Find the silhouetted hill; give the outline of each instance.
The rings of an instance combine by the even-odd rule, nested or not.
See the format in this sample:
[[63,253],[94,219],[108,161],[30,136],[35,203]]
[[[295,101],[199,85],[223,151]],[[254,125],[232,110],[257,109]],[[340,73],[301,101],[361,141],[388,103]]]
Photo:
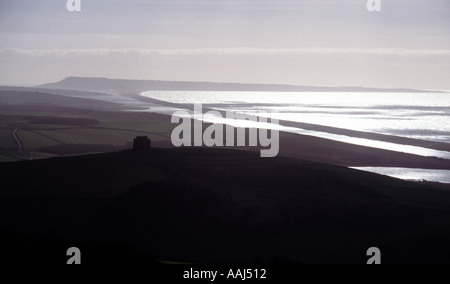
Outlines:
[[84,98],[101,97],[110,96],[107,94],[103,93],[83,91],[71,90],[65,90],[50,88],[48,89],[36,87],[14,87],[0,86],[0,91],[3,92],[19,92],[26,93],[24,92],[33,93],[40,93],[56,95],[63,96],[78,98]]
[[426,91],[407,89],[382,89],[358,87],[323,87],[301,86],[266,84],[247,84],[225,83],[199,82],[158,81],[150,80],[127,80],[100,78],[69,77],[59,82],[38,86],[41,88],[76,90],[98,92],[109,92],[132,93],[155,90],[180,91],[249,91],[272,92],[424,92]]
[[23,105],[34,106],[57,107],[64,107],[77,108],[91,110],[114,110],[125,109],[122,105],[110,102],[101,101],[87,98],[69,97],[59,95],[40,92],[26,91],[10,91],[6,90],[4,91],[0,90],[0,105],[7,105],[18,106]]
[[[256,153],[219,149],[182,148],[178,149],[155,149],[145,152],[124,151],[115,153],[0,164],[2,175],[2,189],[0,193],[0,220],[4,234],[0,235],[1,241],[27,248],[14,252],[16,259],[22,251],[24,261],[34,255],[36,248],[52,249],[52,242],[57,246],[76,244],[97,244],[100,252],[105,248],[124,247],[126,260],[135,256],[153,256],[159,260],[200,263],[253,263],[257,262],[320,263],[366,263],[368,247],[380,247],[384,263],[450,262],[450,192],[422,185],[340,167],[285,158],[263,159]],[[18,239],[4,236],[22,236]],[[90,245],[88,251],[96,249]]]

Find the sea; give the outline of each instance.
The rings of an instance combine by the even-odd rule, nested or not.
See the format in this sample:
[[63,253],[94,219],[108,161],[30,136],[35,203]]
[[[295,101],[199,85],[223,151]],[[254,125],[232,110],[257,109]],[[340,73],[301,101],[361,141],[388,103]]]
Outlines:
[[[333,92],[232,92],[151,91],[141,93],[141,96],[170,104],[172,108],[161,107],[159,111],[167,113],[176,109],[182,109],[186,105],[202,104],[204,108],[225,111],[230,111],[273,118],[285,121],[372,133],[444,143],[450,143],[450,93],[428,92],[424,93],[344,92],[337,93]],[[279,130],[295,133],[320,137],[342,142],[423,156],[436,157],[450,160],[450,152],[423,147],[400,144],[372,139],[357,137],[324,131],[309,130],[291,123],[289,127],[283,127]],[[358,169],[409,180],[426,180],[435,182],[450,183],[450,171],[442,170],[412,169],[384,168],[358,168]],[[212,122],[223,122],[223,119],[209,116],[205,120]],[[153,106],[151,110],[158,113],[158,106]],[[240,126],[248,126],[244,120]]]

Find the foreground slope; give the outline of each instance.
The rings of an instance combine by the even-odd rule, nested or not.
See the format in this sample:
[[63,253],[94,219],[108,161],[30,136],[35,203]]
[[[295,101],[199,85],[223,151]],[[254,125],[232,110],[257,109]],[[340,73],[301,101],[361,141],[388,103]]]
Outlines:
[[[367,261],[366,252],[369,247],[378,247],[382,250],[384,262],[450,262],[450,192],[376,175],[333,166],[285,158],[261,159],[256,153],[219,149],[154,149],[147,152],[126,151],[115,153],[1,164],[2,182],[0,197],[1,246],[6,249],[2,262],[14,260],[21,262],[29,259],[53,262],[64,261],[66,246],[79,246],[89,252],[84,259],[99,262],[117,261],[149,262],[160,260],[200,263],[223,263],[286,262],[293,263],[352,262],[363,263]],[[112,246],[108,253],[101,253],[94,258],[95,253],[104,252],[105,247]]]

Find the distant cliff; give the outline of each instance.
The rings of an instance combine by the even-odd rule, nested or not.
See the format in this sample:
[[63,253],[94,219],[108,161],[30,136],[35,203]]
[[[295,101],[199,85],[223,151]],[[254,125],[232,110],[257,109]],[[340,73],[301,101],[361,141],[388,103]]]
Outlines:
[[225,83],[198,82],[165,81],[143,80],[126,80],[118,79],[96,78],[69,77],[61,81],[39,86],[37,87],[41,88],[75,90],[116,93],[132,93],[155,90],[176,91],[243,91],[266,92],[426,92],[428,91],[409,89],[382,89],[359,87],[323,87],[301,86],[285,85],[263,84],[247,84]]

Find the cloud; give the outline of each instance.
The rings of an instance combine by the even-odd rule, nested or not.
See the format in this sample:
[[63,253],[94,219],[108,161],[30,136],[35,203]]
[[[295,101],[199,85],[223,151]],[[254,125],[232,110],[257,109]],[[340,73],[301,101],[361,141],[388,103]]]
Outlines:
[[413,49],[391,48],[366,49],[354,48],[312,48],[290,49],[268,49],[244,47],[238,48],[216,48],[194,49],[140,49],[136,48],[114,49],[40,49],[26,49],[8,48],[0,49],[0,56],[11,54],[33,57],[58,57],[81,56],[149,56],[153,55],[166,56],[257,56],[293,56],[316,55],[328,56],[339,55],[391,56],[413,57],[450,56],[450,49]]

